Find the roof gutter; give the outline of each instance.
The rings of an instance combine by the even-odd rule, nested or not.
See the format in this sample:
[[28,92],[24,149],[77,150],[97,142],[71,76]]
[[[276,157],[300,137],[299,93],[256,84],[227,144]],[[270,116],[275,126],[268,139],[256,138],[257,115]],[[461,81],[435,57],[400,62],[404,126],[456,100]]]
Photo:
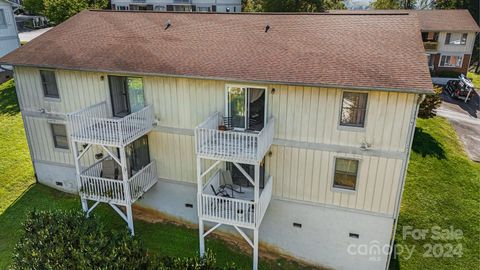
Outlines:
[[347,85],[325,84],[304,83],[296,82],[286,82],[262,80],[244,80],[224,77],[206,76],[182,75],[162,73],[135,72],[127,71],[119,71],[100,69],[79,68],[75,68],[59,66],[55,66],[43,65],[43,66],[23,64],[15,64],[3,62],[0,62],[0,65],[4,64],[23,67],[29,67],[53,69],[59,69],[77,71],[82,71],[106,73],[131,75],[148,76],[159,76],[194,79],[204,79],[227,81],[241,83],[266,84],[274,84],[298,86],[316,87],[325,88],[336,88],[369,91],[373,90],[391,92],[409,93],[420,94],[434,94],[433,89],[416,89],[412,88],[406,89],[378,87],[356,86]]

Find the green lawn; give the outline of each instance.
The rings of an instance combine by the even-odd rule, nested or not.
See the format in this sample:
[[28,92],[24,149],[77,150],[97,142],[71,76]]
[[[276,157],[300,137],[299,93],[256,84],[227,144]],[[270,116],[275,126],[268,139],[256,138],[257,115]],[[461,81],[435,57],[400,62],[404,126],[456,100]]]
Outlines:
[[[475,163],[468,159],[454,130],[446,119],[436,117],[432,119],[417,119],[417,126],[402,203],[396,237],[397,244],[410,248],[415,245],[415,251],[410,259],[405,253],[399,255],[399,260],[395,262],[400,269],[479,269],[480,261],[480,163]],[[430,229],[434,226],[438,226],[443,229],[457,228],[463,232],[463,238],[455,240],[434,240],[430,238],[432,234],[427,232],[425,240],[415,240],[410,235],[404,240],[402,236],[404,226],[410,226],[414,229]],[[442,257],[442,255],[459,254],[455,251],[461,251],[461,257]],[[449,244],[453,245],[456,249],[451,249]],[[430,252],[429,245],[435,249]],[[424,257],[430,254],[435,257]]]
[[474,72],[469,72],[467,75],[468,78],[472,78],[473,80],[473,82],[477,91],[477,93],[480,89],[480,74],[472,73]]
[[[0,145],[1,154],[0,163],[0,269],[5,269],[10,264],[12,251],[21,234],[21,223],[25,218],[28,211],[35,208],[40,210],[49,209],[81,209],[78,196],[69,195],[55,190],[40,184],[35,184],[32,167],[29,155],[21,117],[17,105],[13,81],[0,85],[0,132],[1,136]],[[195,256],[198,251],[198,230],[170,224],[152,224],[141,221],[135,220],[135,226],[136,236],[140,238],[148,249],[163,256]],[[252,257],[242,252],[223,241],[215,238],[209,237],[206,242],[207,247],[216,253],[218,265],[224,265],[228,262],[233,262],[241,269],[251,269]],[[93,213],[105,221],[106,225],[113,229],[125,228],[126,224],[110,207],[103,205],[96,208]],[[283,260],[271,261],[260,260],[260,269],[306,269],[293,262]]]
[[[427,120],[419,119],[408,174],[397,233],[397,243],[401,245],[416,245],[415,251],[409,260],[401,254],[393,266],[402,269],[475,269],[480,263],[480,228],[479,224],[480,208],[480,164],[473,163],[466,156],[454,131],[447,121],[440,117]],[[80,209],[80,204],[78,198],[38,184],[34,184],[33,175],[21,119],[17,106],[12,81],[0,86],[0,121],[1,129],[0,188],[0,269],[4,269],[10,262],[10,255],[21,232],[21,223],[30,209]],[[197,230],[190,229],[169,224],[151,224],[136,220],[135,224],[137,236],[142,239],[147,248],[162,255],[185,256],[194,256],[198,246]],[[402,239],[402,226],[411,226],[418,229],[430,229],[434,224],[446,229],[452,226],[463,231],[464,236],[462,240],[451,242],[463,244],[463,256],[459,258],[423,258],[423,245],[433,241],[416,241],[411,238]],[[209,238],[206,245],[217,254],[218,263],[222,265],[229,261],[233,261],[244,270],[250,268],[251,257],[226,244],[220,240]],[[125,224],[112,210],[104,205],[93,211],[112,229],[124,228]],[[261,261],[261,269],[299,269],[298,265],[283,261]]]

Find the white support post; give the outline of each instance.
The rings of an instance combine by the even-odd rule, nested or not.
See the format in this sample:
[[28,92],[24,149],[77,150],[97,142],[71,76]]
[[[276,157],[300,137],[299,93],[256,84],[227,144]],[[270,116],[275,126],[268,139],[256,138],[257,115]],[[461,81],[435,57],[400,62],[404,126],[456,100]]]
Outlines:
[[258,268],[259,247],[259,229],[257,226],[254,230],[253,243],[254,241],[253,252],[253,265],[252,269],[255,270],[259,269]]
[[202,202],[201,198],[203,186],[202,175],[202,173],[201,158],[197,157],[197,211],[199,222],[199,245],[200,257],[204,257],[205,253],[204,230],[204,223],[202,217]]
[[260,211],[258,211],[260,190],[259,189],[260,185],[259,180],[260,182],[260,165],[256,163],[254,173],[254,179],[255,183],[254,190],[255,214],[255,224],[253,240],[254,244],[253,249],[253,270],[257,270],[258,268],[258,258],[259,228],[259,215]]
[[[80,156],[78,152],[77,143],[74,141],[72,141],[72,148],[74,155],[74,159],[76,171],[76,175],[78,191],[80,193],[81,188],[80,171],[80,160],[83,155],[83,152]],[[88,204],[87,200],[81,197],[81,201],[82,209],[88,216],[89,207],[88,209]],[[86,151],[87,149],[83,150]]]
[[120,150],[120,159],[122,172],[124,189],[124,194],[126,202],[126,213],[128,226],[131,232],[131,234],[133,237],[134,233],[133,215],[132,208],[131,195],[128,180],[128,173],[126,156],[125,147],[121,145]]

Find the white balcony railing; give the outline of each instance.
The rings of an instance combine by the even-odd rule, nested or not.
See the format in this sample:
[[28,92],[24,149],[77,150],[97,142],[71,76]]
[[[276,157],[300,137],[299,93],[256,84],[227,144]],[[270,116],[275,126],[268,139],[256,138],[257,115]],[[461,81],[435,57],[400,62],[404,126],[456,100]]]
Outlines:
[[82,142],[116,146],[126,145],[136,139],[145,134],[151,130],[155,120],[153,108],[150,104],[137,112],[132,113],[122,118],[113,118],[105,101],[67,115],[67,120],[70,127],[70,134],[73,139]]
[[223,125],[223,118],[222,114],[217,112],[212,115],[195,129],[196,145],[196,149],[197,155],[204,157],[239,162],[260,162],[272,144],[274,132],[274,119],[270,118],[264,127],[260,132],[240,131],[228,131],[218,130],[218,126]]
[[[101,178],[102,164],[103,159],[102,159],[83,171],[80,175],[80,195],[86,199],[122,205],[126,205],[128,202],[125,193],[125,184],[122,180],[121,171],[117,179]],[[136,173],[127,181],[130,191],[131,204],[132,203],[137,200],[157,182],[157,175],[155,161],[153,161]]]
[[242,188],[243,194],[238,198],[224,197],[214,195],[212,188],[218,190],[220,186],[220,171],[217,171],[206,184],[201,195],[201,203],[200,205],[202,218],[215,222],[220,222],[231,225],[240,226],[248,228],[254,228],[259,226],[268,207],[272,194],[272,178],[269,176],[264,188],[261,192],[258,203],[254,201],[253,188]]

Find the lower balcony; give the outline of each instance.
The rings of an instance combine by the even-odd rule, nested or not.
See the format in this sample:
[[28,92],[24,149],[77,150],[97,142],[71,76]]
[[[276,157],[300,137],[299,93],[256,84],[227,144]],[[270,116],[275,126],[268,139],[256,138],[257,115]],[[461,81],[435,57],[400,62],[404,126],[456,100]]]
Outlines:
[[114,118],[111,114],[106,101],[104,101],[67,115],[67,120],[71,129],[70,134],[73,140],[81,142],[113,146],[123,146],[128,144],[147,133],[152,129],[155,119],[153,111],[153,107],[149,105],[138,111],[129,114],[121,118]]
[[[125,205],[130,204],[136,201],[154,185],[158,181],[155,161],[150,162],[147,166],[136,172],[130,177],[126,183],[123,180],[120,167],[116,168],[114,173],[107,178],[103,168],[105,159],[104,158],[83,171],[80,175],[80,196],[85,199],[120,205]],[[125,191],[125,187],[129,189],[130,198],[127,198]]]
[[254,199],[254,187],[243,187],[240,192],[234,191],[223,184],[221,180],[221,172],[219,169],[205,185],[201,195],[200,212],[202,219],[215,222],[252,229],[256,228],[260,225],[268,207],[272,196],[272,176],[268,177],[263,189],[260,190],[260,195],[257,203]]

